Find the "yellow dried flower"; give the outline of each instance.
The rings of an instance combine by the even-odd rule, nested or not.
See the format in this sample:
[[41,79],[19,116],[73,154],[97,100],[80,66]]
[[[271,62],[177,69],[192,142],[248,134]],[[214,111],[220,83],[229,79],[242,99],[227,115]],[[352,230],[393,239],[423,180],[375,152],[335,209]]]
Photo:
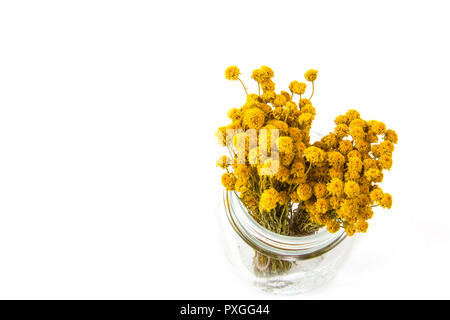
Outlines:
[[300,126],[300,127],[305,128],[309,128],[312,124],[313,119],[314,121],[314,115],[310,113],[303,113],[299,115],[298,122]]
[[382,169],[385,169],[390,170],[392,166],[392,162],[393,164],[392,158],[388,155],[382,155],[380,158],[379,162]]
[[265,79],[267,80],[263,80],[260,84],[261,84],[261,88],[263,91],[264,92],[273,92],[275,95],[275,83],[270,79]]
[[296,81],[292,81],[289,86],[290,91],[294,94],[298,94],[300,95],[304,94],[304,93],[306,89],[306,85],[307,84]]
[[381,182],[383,178],[383,174],[380,170],[373,168],[368,169],[370,170],[365,171],[364,176],[370,181],[377,182]]
[[274,76],[272,69],[266,66],[263,66],[259,69],[254,70],[251,76],[251,78],[261,84],[263,82],[268,80]]
[[372,190],[370,194],[370,199],[371,199],[373,203],[378,202],[383,198],[383,193],[382,189],[377,188],[373,190]]
[[347,154],[347,158],[358,157],[356,158],[360,159],[362,158],[361,153],[357,150],[353,150],[351,151]]
[[297,191],[298,199],[301,201],[305,201],[311,198],[312,194],[312,189],[310,185],[308,184],[302,184],[298,186]]
[[359,184],[353,181],[348,181],[347,183],[346,181],[344,188],[344,192],[349,198],[353,198],[359,195],[360,193],[360,189]]
[[340,224],[335,220],[331,220],[327,225],[327,231],[331,233],[335,233],[340,230]]
[[349,122],[350,122],[356,119],[360,118],[360,116],[359,112],[353,109],[349,109],[345,115],[347,118]]
[[333,178],[327,185],[327,189],[330,194],[337,196],[341,195],[344,185],[342,181],[341,180],[337,178]]
[[314,115],[316,115],[316,111],[313,105],[311,104],[307,104],[302,107],[300,112],[303,113],[310,113]]
[[342,179],[344,175],[344,173],[343,168],[333,167],[331,168],[330,168],[328,173],[331,179],[335,178]]
[[249,128],[259,130],[264,124],[265,119],[265,115],[263,111],[258,108],[251,108],[247,110],[246,109],[244,116],[244,124]]
[[343,140],[339,142],[339,151],[343,154],[345,155],[352,150],[353,150],[353,146],[351,142],[352,141],[347,140]]
[[297,106],[294,101],[289,101],[287,102],[286,103],[286,107],[285,105],[286,110],[289,114],[293,113],[293,112],[298,110]]
[[303,98],[299,101],[299,107],[302,108],[307,105],[312,103],[311,102],[309,99]]
[[380,201],[380,205],[385,208],[390,209],[392,206],[392,197],[389,193],[385,193]]
[[350,131],[348,126],[345,124],[340,124],[336,126],[334,131],[338,138],[341,139],[349,134]]
[[378,135],[384,134],[386,129],[386,127],[384,123],[379,121],[372,120],[368,122],[369,129],[373,132]]
[[[262,97],[263,101],[268,102],[273,102],[273,101],[276,97],[276,93],[273,91],[266,91],[266,89],[263,93]],[[263,89],[264,91],[264,88]]]
[[277,94],[274,100],[273,101],[274,106],[284,106],[287,102],[288,101],[285,96],[281,94]]
[[363,167],[363,163],[360,158],[356,157],[352,157],[348,159],[347,164],[348,169],[352,171],[359,172],[357,173],[361,172],[361,171]]
[[299,141],[295,143],[295,147],[297,154],[301,154],[300,155],[304,154],[306,147],[304,143],[300,141]]
[[287,136],[281,136],[283,137],[279,137],[278,141],[279,151],[280,153],[287,154],[292,154],[293,152],[294,147],[293,142],[291,138]]
[[360,139],[364,139],[365,135],[364,129],[362,127],[356,126],[352,126],[354,127],[350,127],[350,135],[356,140]]
[[342,198],[339,196],[333,196],[329,198],[329,202],[331,209],[337,210],[341,205],[342,201]]
[[329,204],[327,199],[321,198],[316,201],[315,206],[318,213],[322,214],[326,213],[329,209]]
[[385,139],[391,141],[391,142],[396,144],[398,142],[398,138],[397,134],[394,130],[388,129],[385,134]]
[[318,71],[314,69],[309,69],[311,70],[306,71],[305,75],[304,73],[305,78],[307,81],[311,81],[311,82],[316,80]]
[[277,174],[276,172],[275,177],[275,179],[281,182],[287,182],[289,179],[290,171],[286,166],[282,165],[278,168]]
[[321,183],[316,183],[315,185],[314,183],[313,191],[314,195],[319,199],[319,198],[323,198],[325,197],[327,192],[327,188],[325,184]]
[[391,155],[394,150],[394,146],[392,142],[388,140],[385,140],[379,144],[380,148],[381,154],[387,155]]
[[356,227],[353,225],[347,225],[345,228],[345,230],[348,236],[352,236],[354,235],[356,231]]
[[240,71],[238,67],[236,66],[229,66],[225,71],[225,78],[229,80],[238,80],[240,73]]
[[307,161],[311,163],[312,165],[316,165],[321,163],[325,161],[326,159],[326,154],[323,150],[316,147],[314,146],[313,146],[306,148],[306,149],[304,153]]
[[340,125],[343,124],[347,125],[349,124],[349,120],[347,116],[345,115],[340,115],[336,117],[335,120],[334,119],[336,125]]
[[[306,89],[306,84],[296,81],[290,82],[289,91],[275,92],[274,74],[271,68],[264,66],[253,71],[252,78],[258,82],[258,94],[249,93],[239,77],[241,72],[235,65],[225,70],[225,77],[230,80],[239,80],[244,87],[246,98],[241,108],[233,108],[227,113],[232,122],[218,129],[217,136],[220,144],[227,147],[232,154],[231,159],[225,156],[220,157],[216,165],[226,170],[221,179],[222,183],[227,190],[234,190],[245,207],[256,221],[268,229],[284,235],[302,235],[312,233],[324,226],[330,232],[335,232],[343,227],[349,236],[358,232],[366,232],[368,227],[367,220],[373,217],[372,206],[377,205],[387,208],[392,208],[392,197],[382,191],[377,184],[383,180],[383,170],[389,170],[392,166],[392,155],[398,139],[396,132],[386,128],[384,123],[374,120],[366,122],[357,111],[352,109],[334,119],[336,125],[333,131],[326,135],[319,141],[311,141],[310,130],[317,111],[309,99],[301,98]],[[305,73],[305,78],[312,83],[312,94],[317,76],[317,70],[310,70]],[[252,134],[246,134],[248,129],[255,129],[258,145],[254,147]],[[298,105],[292,100],[293,94],[300,94]],[[279,266],[270,262],[270,270],[275,271]],[[295,210],[294,203],[298,204],[300,210]],[[278,130],[277,135],[270,130]]]
[[355,226],[356,227],[356,231],[359,232],[365,233],[367,231],[368,227],[368,223],[365,221],[358,221]]
[[268,211],[270,211],[276,208],[276,206],[279,201],[279,194],[277,190],[273,188],[271,188],[263,191],[263,192],[260,199],[259,206],[261,212]]
[[337,146],[338,142],[338,138],[336,134],[331,132],[329,134],[324,136],[321,140],[328,148],[334,148]]
[[372,168],[374,169],[378,169],[378,165],[377,161],[371,158],[368,158],[363,160],[363,166],[365,170],[368,170]]
[[223,186],[228,190],[234,190],[236,181],[236,177],[231,173],[224,173],[222,176],[221,181]]

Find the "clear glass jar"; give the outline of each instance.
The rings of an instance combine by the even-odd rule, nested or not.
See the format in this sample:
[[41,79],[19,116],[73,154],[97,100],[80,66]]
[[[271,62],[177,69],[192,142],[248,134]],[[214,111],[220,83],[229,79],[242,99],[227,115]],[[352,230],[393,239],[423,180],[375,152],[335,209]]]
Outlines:
[[221,212],[223,231],[223,243],[226,255],[237,273],[252,285],[269,293],[290,295],[305,292],[318,287],[332,279],[345,257],[351,246],[351,238],[347,237],[343,229],[333,234],[329,233],[326,229],[322,229],[312,235],[297,237],[285,236],[269,231],[256,222],[250,215],[234,192],[224,191],[223,197],[225,213]]

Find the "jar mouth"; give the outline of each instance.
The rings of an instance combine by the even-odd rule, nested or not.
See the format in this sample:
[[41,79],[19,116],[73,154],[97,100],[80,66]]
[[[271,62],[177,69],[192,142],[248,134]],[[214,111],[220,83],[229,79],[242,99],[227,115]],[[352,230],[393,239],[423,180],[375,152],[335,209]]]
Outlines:
[[325,229],[321,229],[312,235],[300,236],[287,236],[278,234],[267,229],[262,226],[257,222],[253,218],[235,193],[231,191],[224,190],[224,195],[223,195],[226,214],[231,225],[236,232],[245,242],[256,250],[267,255],[277,258],[282,258],[288,260],[303,260],[315,257],[323,254],[329,251],[335,247],[345,239],[347,235],[344,229],[341,228],[338,232],[331,234]]

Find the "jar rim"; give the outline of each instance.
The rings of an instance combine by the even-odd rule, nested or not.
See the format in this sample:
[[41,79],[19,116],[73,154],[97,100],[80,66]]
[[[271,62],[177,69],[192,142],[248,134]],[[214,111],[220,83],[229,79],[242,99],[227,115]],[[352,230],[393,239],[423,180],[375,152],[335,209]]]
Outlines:
[[301,236],[287,236],[278,234],[267,229],[260,225],[250,214],[240,200],[235,192],[224,190],[223,198],[227,217],[232,227],[239,236],[248,244],[256,250],[267,255],[288,260],[303,260],[312,258],[323,254],[331,250],[344,240],[347,236],[345,230],[341,228],[338,232],[331,234],[325,228],[311,235]]

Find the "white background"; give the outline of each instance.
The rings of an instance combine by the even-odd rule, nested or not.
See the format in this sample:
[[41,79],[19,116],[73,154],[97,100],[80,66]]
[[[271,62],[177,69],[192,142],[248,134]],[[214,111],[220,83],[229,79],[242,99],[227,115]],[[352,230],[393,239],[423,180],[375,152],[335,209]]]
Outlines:
[[224,80],[224,68],[237,64],[250,91],[257,88],[249,77],[252,70],[266,64],[275,70],[277,89],[286,89],[291,80],[302,81],[304,71],[311,68],[320,70],[313,101],[318,113],[313,128],[324,133],[332,129],[334,117],[352,107],[359,110],[363,118],[381,120],[399,133],[399,143],[394,154],[394,165],[381,186],[395,197],[392,210],[377,210],[367,234],[360,236],[349,259],[332,282],[322,288],[293,299],[327,298],[450,298],[449,171],[449,86],[450,61],[448,1],[226,1],[1,1],[0,6],[0,298],[135,298],[140,299],[195,298],[272,298],[247,287],[232,272],[223,255],[216,219],[220,195],[220,170],[214,167],[221,150],[214,139],[215,128],[227,123],[226,110],[243,105],[244,93],[239,83]]

